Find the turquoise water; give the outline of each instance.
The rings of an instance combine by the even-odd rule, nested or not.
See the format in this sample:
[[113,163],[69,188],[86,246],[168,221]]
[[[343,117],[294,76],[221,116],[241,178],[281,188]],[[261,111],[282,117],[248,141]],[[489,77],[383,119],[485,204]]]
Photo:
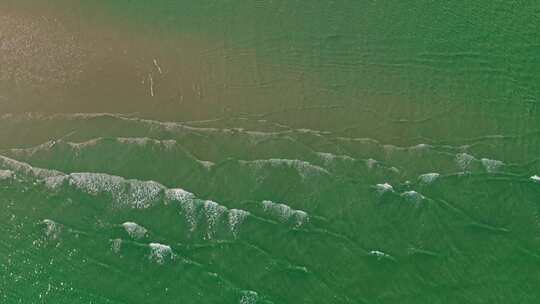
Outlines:
[[0,5],[0,271],[0,303],[537,303],[539,278],[540,127],[538,107],[539,82],[537,18],[540,7],[535,3],[478,2],[473,4],[417,2],[413,3],[261,1],[3,1]]

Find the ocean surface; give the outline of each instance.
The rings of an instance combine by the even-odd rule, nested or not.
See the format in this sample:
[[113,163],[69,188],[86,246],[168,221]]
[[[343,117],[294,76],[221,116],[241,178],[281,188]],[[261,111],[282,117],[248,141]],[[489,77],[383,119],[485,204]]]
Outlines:
[[540,2],[483,1],[463,2],[404,1],[172,0],[0,0],[0,303],[139,304],[197,303],[266,304],[515,303],[540,303]]

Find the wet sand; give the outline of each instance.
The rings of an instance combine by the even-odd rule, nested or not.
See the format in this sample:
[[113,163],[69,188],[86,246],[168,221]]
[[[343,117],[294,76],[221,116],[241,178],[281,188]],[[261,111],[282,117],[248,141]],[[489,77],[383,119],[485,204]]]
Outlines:
[[[191,121],[244,116],[269,120],[297,127],[332,131],[347,135],[374,137],[384,141],[401,143],[451,140],[501,134],[511,135],[522,134],[539,120],[535,112],[525,113],[516,108],[505,105],[484,105],[456,95],[461,90],[453,90],[450,95],[443,91],[425,91],[411,87],[407,93],[398,90],[415,79],[404,79],[394,68],[375,65],[354,71],[345,79],[347,67],[318,65],[304,66],[288,63],[296,54],[266,56],[260,48],[247,48],[231,44],[228,38],[177,29],[165,30],[143,24],[137,25],[98,9],[85,11],[86,7],[75,4],[53,5],[38,7],[27,7],[15,4],[2,11],[2,45],[0,74],[2,90],[1,105],[3,112],[86,112],[135,113],[139,116],[162,120]],[[386,79],[388,90],[380,90],[377,83]],[[358,80],[358,75],[365,75],[364,79]],[[521,115],[528,119],[515,119]],[[508,115],[500,116],[506,110]],[[450,135],[448,129],[454,130]]]

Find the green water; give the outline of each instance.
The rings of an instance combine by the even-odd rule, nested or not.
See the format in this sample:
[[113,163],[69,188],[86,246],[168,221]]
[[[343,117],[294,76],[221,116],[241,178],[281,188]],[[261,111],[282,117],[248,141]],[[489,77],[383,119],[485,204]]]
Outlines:
[[537,107],[540,90],[540,5],[535,2],[481,1],[470,3],[335,1],[163,1],[63,1],[0,0],[0,303],[422,303],[537,303],[540,298],[540,114]]

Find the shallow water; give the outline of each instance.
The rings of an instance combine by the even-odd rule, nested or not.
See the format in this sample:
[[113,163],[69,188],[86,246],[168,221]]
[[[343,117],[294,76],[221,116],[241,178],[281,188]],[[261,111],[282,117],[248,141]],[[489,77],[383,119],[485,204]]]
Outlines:
[[0,1],[0,254],[0,303],[535,303],[540,276],[536,270],[540,259],[540,140],[538,39],[539,6],[482,1],[474,4],[427,3],[389,4],[355,1],[308,3],[285,1],[57,1]]

